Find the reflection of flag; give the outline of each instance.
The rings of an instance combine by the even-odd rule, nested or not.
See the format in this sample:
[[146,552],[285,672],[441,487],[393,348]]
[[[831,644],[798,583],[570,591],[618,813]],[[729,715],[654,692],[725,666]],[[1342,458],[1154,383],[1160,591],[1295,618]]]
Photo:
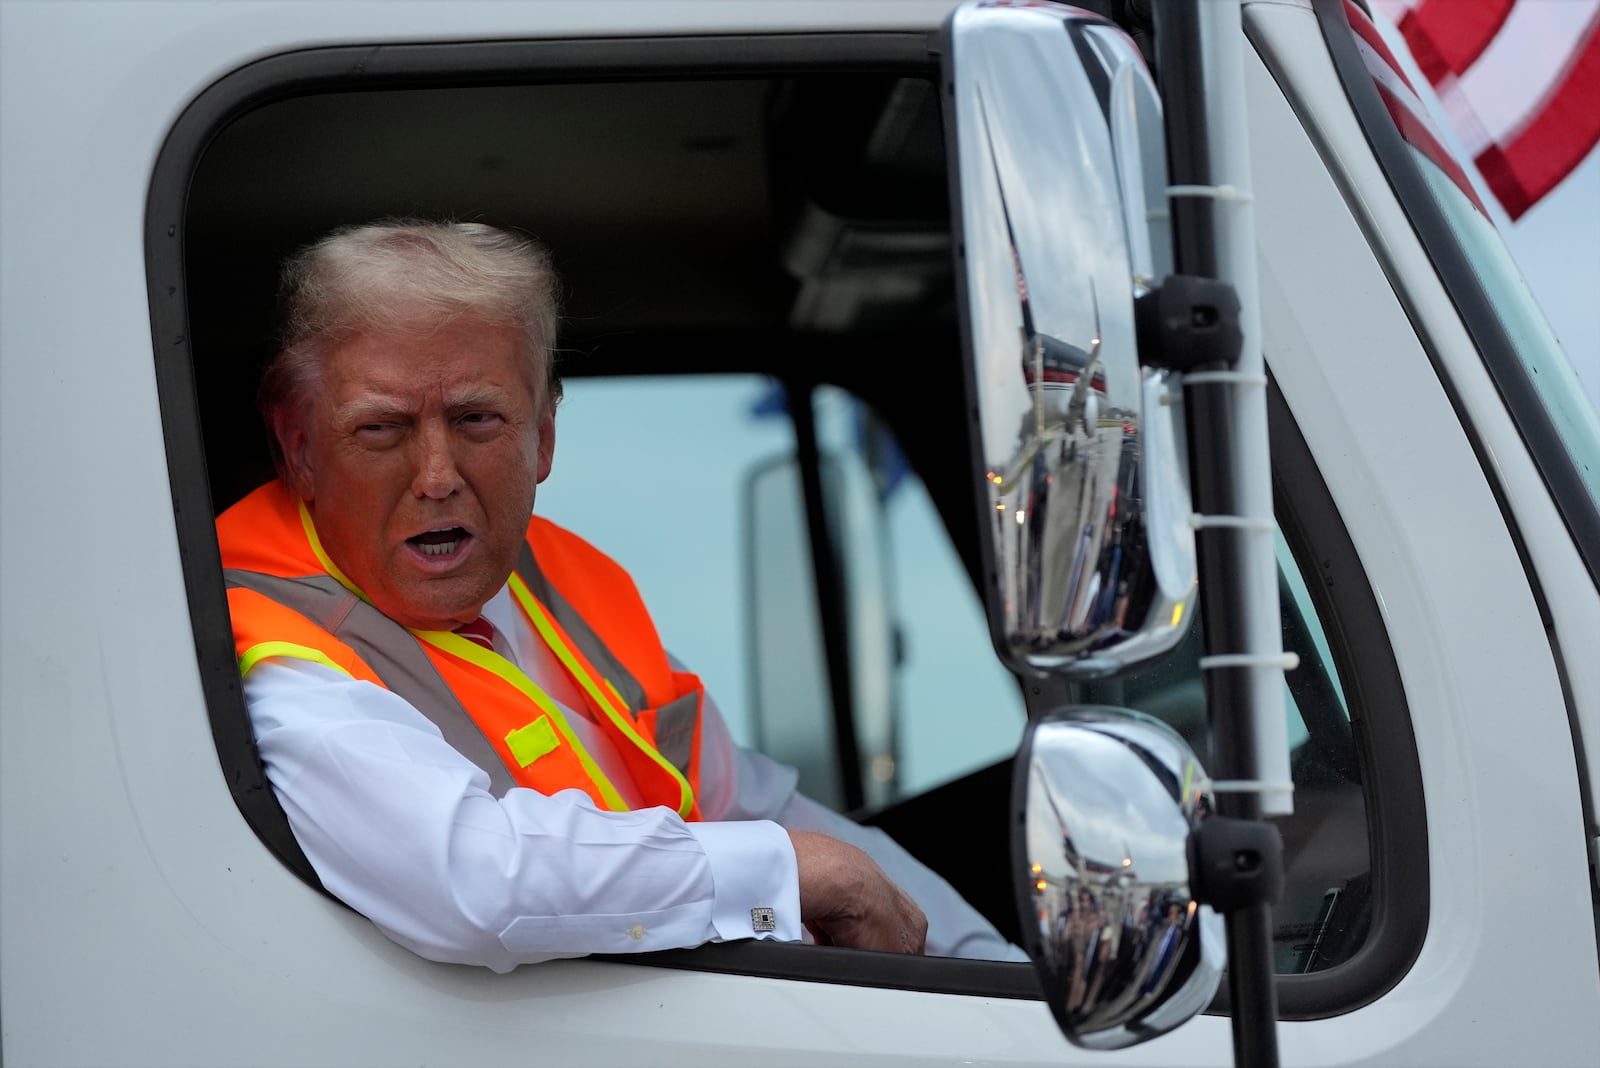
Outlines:
[[1514,221],[1564,179],[1600,141],[1600,0],[1371,0],[1376,8],[1396,24],[1420,70],[1433,86],[1450,123],[1508,216]]
[[1482,213],[1487,214],[1466,174],[1444,142],[1425,105],[1379,31],[1363,10],[1350,0],[1345,0],[1345,8],[1352,28],[1355,32],[1357,50],[1374,82],[1381,98],[1402,137],[1447,175]]

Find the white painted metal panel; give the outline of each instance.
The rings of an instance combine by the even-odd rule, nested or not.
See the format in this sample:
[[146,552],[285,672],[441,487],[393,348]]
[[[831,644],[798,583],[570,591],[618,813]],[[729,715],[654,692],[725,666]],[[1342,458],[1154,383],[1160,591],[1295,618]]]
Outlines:
[[[1574,751],[1552,653],[1513,543],[1465,434],[1399,303],[1288,104],[1264,89],[1271,77],[1256,65],[1252,105],[1268,358],[1375,585],[1404,680],[1420,757],[1428,815],[1431,894],[1428,937],[1418,961],[1397,987],[1373,1004],[1334,1021],[1284,1027],[1284,1060],[1296,1064],[1575,1064],[1593,1060],[1600,989]],[[1423,306],[1453,369],[1477,364],[1473,389],[1486,389],[1483,369],[1454,315],[1351,114],[1309,11],[1259,4],[1246,13],[1259,45],[1272,50],[1313,109],[1363,213],[1376,220],[1386,249],[1403,259],[1408,299]],[[1503,410],[1491,440],[1529,466],[1525,450],[1506,433]]]

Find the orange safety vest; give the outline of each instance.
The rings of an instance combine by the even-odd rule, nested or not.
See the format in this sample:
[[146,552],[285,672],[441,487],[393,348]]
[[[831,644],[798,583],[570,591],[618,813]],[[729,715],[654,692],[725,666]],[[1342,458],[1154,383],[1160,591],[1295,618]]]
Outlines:
[[[516,664],[451,631],[411,631],[380,613],[325,555],[308,510],[280,480],[254,491],[218,517],[217,527],[241,676],[267,657],[304,658],[394,691],[439,727],[447,742],[488,773],[496,796],[516,784],[549,794],[568,788],[583,789],[600,808],[623,812],[628,806],[574,734],[561,710]],[[619,565],[573,534],[535,515],[509,586],[517,604],[584,693],[589,715],[610,740],[631,775],[643,806],[665,806],[696,821],[703,687],[695,675],[674,670],[631,579]]]

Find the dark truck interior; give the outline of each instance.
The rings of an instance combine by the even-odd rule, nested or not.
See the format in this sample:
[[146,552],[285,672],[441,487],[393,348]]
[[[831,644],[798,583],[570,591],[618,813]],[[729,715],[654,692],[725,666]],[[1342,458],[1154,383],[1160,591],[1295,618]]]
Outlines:
[[[276,266],[286,254],[342,223],[392,216],[448,217],[514,227],[537,237],[551,249],[566,292],[558,361],[563,376],[751,371],[795,381],[835,381],[868,398],[901,396],[907,372],[914,372],[918,393],[957,421],[962,413],[942,131],[934,82],[888,74],[862,73],[762,79],[688,80],[337,93],[291,98],[246,114],[218,135],[195,174],[188,210],[191,316],[200,390],[230,417],[206,425],[207,453],[228,460],[212,467],[211,486],[219,510],[271,475],[258,426],[234,416],[252,405],[256,377],[272,350]],[[935,450],[930,471],[959,469],[937,445],[960,445],[932,419],[894,429],[917,457],[919,430]]]
[[[323,50],[264,60],[219,82],[180,122],[192,147],[179,189],[152,188],[151,233],[160,237],[163,206],[173,206],[193,383],[212,515],[272,475],[254,399],[259,373],[273,351],[276,269],[284,255],[340,224],[389,216],[451,217],[522,229],[550,246],[565,287],[558,365],[564,377],[742,372],[772,375],[797,396],[822,383],[844,387],[880,412],[931,495],[974,581],[981,571],[969,452],[937,53],[922,34],[872,34],[837,37],[455,45]],[[1369,878],[1368,831],[1349,720],[1307,718],[1314,742],[1301,748],[1302,814],[1285,825],[1291,872],[1279,969],[1292,972],[1325,969],[1354,955],[1367,935]],[[1007,837],[1012,772],[1008,761],[866,817],[951,881],[1010,938],[1020,940]],[[1036,997],[1030,969],[949,961],[875,961],[847,952],[742,944],[662,955],[671,966]],[[1190,681],[1200,633],[1193,627],[1170,676],[1154,673],[1143,689],[1205,753],[1203,699]],[[230,695],[212,699],[219,734],[238,731],[243,705]],[[1142,685],[1138,679],[1079,694],[1087,700],[1135,699]],[[1027,687],[1031,713],[1070,695],[1064,686]],[[227,769],[255,783],[252,804],[273,805],[258,768]],[[1342,886],[1341,923],[1329,925],[1324,892]]]

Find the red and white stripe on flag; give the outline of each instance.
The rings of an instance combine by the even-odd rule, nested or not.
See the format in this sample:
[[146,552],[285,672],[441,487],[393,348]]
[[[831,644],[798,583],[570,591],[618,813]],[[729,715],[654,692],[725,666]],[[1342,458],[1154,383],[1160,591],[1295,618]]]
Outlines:
[[1509,218],[1517,219],[1564,179],[1600,141],[1600,0],[1372,0],[1377,9],[1396,24],[1421,72],[1433,86],[1450,124]]
[[1390,115],[1404,139],[1440,168],[1487,218],[1488,214],[1457,158],[1447,147],[1427,108],[1381,34],[1363,10],[1351,0],[1345,0],[1345,8],[1350,24],[1356,35],[1356,47]]

